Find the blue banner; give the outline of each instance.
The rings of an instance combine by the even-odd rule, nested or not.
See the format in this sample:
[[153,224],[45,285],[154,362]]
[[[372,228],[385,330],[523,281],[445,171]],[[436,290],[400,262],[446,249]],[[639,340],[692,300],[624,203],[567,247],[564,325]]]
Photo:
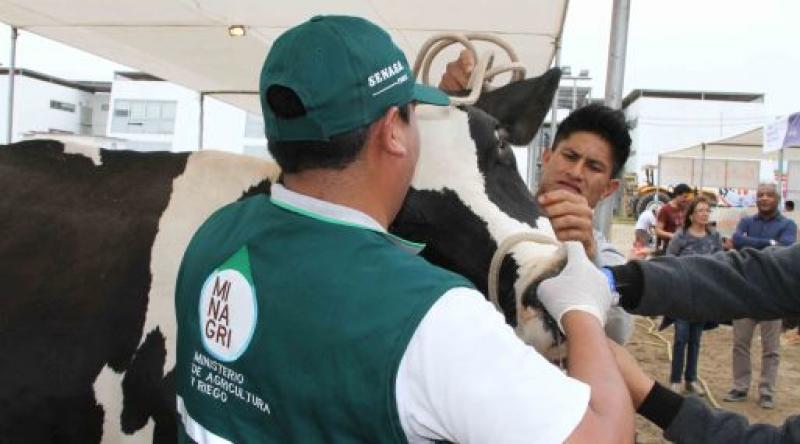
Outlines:
[[800,147],[800,112],[792,114],[788,117],[788,121],[785,138],[783,142],[782,147],[796,146]]

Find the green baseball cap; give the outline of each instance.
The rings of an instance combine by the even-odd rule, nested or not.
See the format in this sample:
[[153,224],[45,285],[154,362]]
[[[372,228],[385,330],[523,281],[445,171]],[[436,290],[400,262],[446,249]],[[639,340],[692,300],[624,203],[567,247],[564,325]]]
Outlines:
[[[328,141],[331,137],[366,125],[380,118],[389,107],[404,105],[412,101],[438,105],[449,105],[449,97],[438,89],[416,83],[404,53],[396,46],[387,32],[363,18],[346,16],[315,16],[308,21],[286,31],[275,41],[266,57],[260,76],[260,97],[267,139],[274,141]],[[267,101],[267,93],[273,85],[290,89],[301,101],[306,113],[296,117],[279,117]]]

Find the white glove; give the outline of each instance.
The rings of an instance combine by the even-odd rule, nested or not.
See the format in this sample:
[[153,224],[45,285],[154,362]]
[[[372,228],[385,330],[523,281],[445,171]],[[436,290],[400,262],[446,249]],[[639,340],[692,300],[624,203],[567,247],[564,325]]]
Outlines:
[[581,243],[576,241],[564,242],[567,253],[567,264],[559,275],[541,282],[537,290],[537,296],[546,309],[557,320],[560,330],[564,331],[561,321],[564,314],[573,310],[580,310],[591,314],[599,320],[601,325],[605,325],[607,311],[614,301],[607,278],[596,267],[587,256]]

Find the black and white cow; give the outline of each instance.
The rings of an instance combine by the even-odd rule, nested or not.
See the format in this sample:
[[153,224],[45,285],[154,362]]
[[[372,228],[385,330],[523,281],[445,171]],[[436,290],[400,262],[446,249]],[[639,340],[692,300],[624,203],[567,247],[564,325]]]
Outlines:
[[[146,153],[110,151],[49,140],[36,140],[0,147],[0,388],[0,442],[175,442],[175,431],[173,288],[181,256],[194,230],[218,207],[254,193],[267,193],[280,172],[274,164],[254,158],[210,151],[191,153]],[[402,236],[429,244],[423,253],[429,260],[463,274],[486,293],[489,262],[499,243],[514,233],[536,231],[553,234],[518,173],[510,144],[528,144],[541,123],[558,84],[559,71],[551,71],[539,78],[519,82],[484,95],[475,108],[418,108],[423,148],[411,191],[391,230]],[[509,321],[515,321],[514,283],[522,276],[539,275],[557,266],[554,246],[525,243],[513,248],[501,267],[501,304]],[[546,350],[553,344],[552,335],[540,324],[538,348]],[[526,291],[526,301],[535,305],[531,290]]]

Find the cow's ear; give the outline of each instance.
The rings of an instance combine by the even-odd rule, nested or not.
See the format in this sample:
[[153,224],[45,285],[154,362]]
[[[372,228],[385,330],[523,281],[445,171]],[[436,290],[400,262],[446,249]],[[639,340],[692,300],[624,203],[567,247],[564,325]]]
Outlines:
[[541,76],[511,83],[495,90],[481,95],[476,106],[496,118],[507,131],[510,137],[509,141],[515,145],[527,145],[533,138],[550,109],[553,98],[558,88],[561,72],[558,68],[552,68]]

